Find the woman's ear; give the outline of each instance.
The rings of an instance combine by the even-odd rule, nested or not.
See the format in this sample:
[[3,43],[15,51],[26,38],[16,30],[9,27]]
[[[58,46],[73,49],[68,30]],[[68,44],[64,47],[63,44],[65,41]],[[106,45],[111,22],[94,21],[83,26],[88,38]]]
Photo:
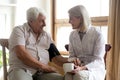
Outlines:
[[80,23],[82,27],[83,25],[83,19],[84,18],[80,17]]

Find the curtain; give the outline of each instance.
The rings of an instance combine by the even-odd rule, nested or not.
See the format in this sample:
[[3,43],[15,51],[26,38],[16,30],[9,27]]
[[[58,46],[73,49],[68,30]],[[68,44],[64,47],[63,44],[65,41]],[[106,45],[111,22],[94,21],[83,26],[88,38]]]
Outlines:
[[109,42],[112,46],[111,50],[110,51],[107,56],[107,64],[106,68],[107,66],[107,71],[106,80],[120,80],[120,0],[110,0],[109,7],[109,18],[108,27],[109,25],[108,30],[108,44]]

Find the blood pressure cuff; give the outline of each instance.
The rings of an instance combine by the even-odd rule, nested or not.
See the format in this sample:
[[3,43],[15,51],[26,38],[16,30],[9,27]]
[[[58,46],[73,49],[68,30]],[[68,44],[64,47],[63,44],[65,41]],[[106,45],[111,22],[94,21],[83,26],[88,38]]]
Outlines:
[[60,53],[56,47],[52,42],[50,45],[50,48],[48,49],[50,60],[51,61],[53,57],[60,55]]

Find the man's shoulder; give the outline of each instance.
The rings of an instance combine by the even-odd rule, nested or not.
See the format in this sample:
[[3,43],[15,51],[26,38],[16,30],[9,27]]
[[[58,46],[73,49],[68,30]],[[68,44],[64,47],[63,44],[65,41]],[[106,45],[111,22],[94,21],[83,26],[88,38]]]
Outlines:
[[15,26],[13,29],[13,32],[15,32],[23,29],[19,26]]
[[21,30],[22,31],[29,30],[29,28],[27,23],[22,24],[24,25],[19,25],[14,27],[13,29],[14,31]]

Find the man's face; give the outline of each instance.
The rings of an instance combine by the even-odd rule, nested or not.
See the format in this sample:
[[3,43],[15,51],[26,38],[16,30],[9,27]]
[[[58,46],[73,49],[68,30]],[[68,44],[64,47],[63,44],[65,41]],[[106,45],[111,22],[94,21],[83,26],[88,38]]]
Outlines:
[[41,15],[39,15],[37,19],[33,21],[32,22],[32,28],[35,34],[36,33],[41,33],[43,31],[43,27],[47,26],[46,25],[45,20],[46,19],[45,16]]

